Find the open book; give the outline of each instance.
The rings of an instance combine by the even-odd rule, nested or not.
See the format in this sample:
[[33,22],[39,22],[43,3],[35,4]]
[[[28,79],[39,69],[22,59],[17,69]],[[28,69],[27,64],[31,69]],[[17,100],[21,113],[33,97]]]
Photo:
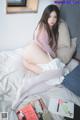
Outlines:
[[67,117],[72,118],[74,118],[74,103],[72,103],[72,102],[61,99],[59,99],[51,98],[49,102],[49,104],[48,109],[51,113],[56,114]]

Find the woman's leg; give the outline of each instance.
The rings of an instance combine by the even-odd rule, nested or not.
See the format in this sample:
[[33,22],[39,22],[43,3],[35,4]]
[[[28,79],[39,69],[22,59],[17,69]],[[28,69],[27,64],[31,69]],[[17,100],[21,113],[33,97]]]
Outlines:
[[24,66],[31,71],[37,73],[35,74],[39,74],[43,72],[42,67],[41,69],[38,65],[30,63],[26,60],[24,58],[23,62]]
[[24,66],[28,69],[38,74],[42,73],[43,72],[42,68],[39,67],[38,64],[44,64],[49,63],[52,59],[47,55],[49,54],[47,54],[38,46],[34,43],[32,43],[32,44],[28,46],[24,49],[23,62]]
[[35,44],[32,44],[28,46],[24,49],[23,59],[28,61],[28,63],[37,64],[46,64],[50,62],[51,60],[48,55],[48,54],[43,51],[40,47]]
[[[27,80],[24,80],[24,82],[22,86],[18,91],[17,93],[15,102],[12,104],[12,109],[16,109],[20,104],[23,100],[29,96],[33,95],[31,94],[33,93],[29,92],[33,90],[39,85],[43,83],[44,85],[44,82],[49,81],[47,80],[54,79],[55,81],[55,78],[62,76],[63,72],[63,70],[59,69],[57,70],[53,70],[46,72],[43,73],[35,77],[33,77]],[[37,93],[40,92],[41,92],[48,88],[47,84],[46,83],[44,88],[40,89],[39,88],[39,92],[38,90]],[[37,92],[34,91],[34,94]]]

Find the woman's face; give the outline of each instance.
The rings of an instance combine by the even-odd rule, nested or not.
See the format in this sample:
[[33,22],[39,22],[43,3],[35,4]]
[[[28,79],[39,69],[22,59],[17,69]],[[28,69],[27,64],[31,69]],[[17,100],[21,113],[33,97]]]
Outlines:
[[57,21],[57,15],[55,11],[52,11],[49,16],[48,20],[48,24],[51,29]]

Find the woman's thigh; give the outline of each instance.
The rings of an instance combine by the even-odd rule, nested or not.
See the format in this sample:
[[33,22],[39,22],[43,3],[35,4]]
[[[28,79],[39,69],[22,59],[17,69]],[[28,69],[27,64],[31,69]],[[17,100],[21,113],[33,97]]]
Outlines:
[[39,47],[34,43],[30,45],[25,48],[24,53],[24,57],[29,63],[38,64],[43,64],[51,62],[50,61],[49,56]]

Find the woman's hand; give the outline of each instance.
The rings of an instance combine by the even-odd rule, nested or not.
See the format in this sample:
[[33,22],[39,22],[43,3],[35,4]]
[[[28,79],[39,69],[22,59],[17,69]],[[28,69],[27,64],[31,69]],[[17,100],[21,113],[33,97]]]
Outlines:
[[56,57],[56,53],[53,51],[51,55],[52,58],[55,58]]

